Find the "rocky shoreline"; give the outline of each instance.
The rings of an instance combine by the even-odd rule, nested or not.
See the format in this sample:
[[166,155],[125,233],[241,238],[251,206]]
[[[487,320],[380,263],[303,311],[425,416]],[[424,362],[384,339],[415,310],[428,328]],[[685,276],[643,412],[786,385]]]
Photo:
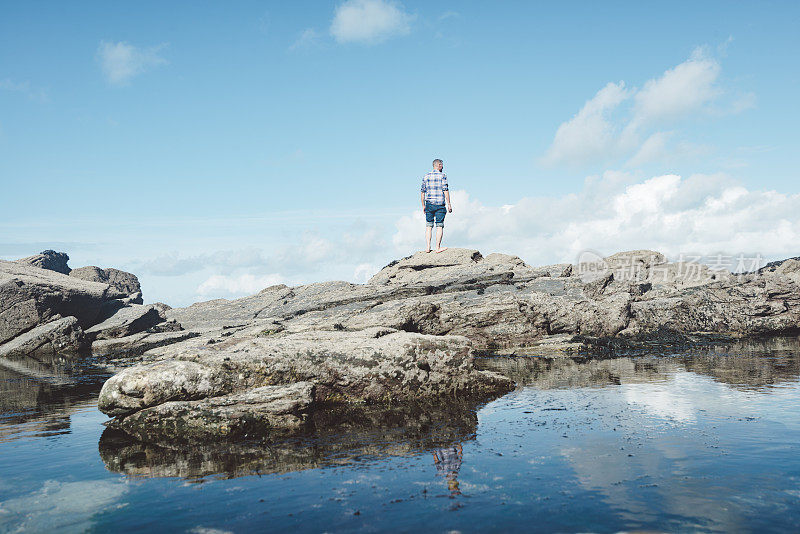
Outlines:
[[99,409],[114,418],[111,427],[145,442],[239,440],[258,435],[285,436],[300,433],[313,418],[338,406],[381,406],[421,402],[442,397],[481,398],[503,394],[515,386],[513,379],[474,363],[481,354],[603,355],[650,346],[712,342],[799,332],[800,317],[800,261],[796,258],[770,264],[754,273],[734,274],[698,264],[667,262],[663,255],[652,251],[626,252],[584,263],[531,267],[515,256],[455,248],[440,254],[419,253],[389,264],[365,284],[328,282],[291,287],[276,285],[235,301],[219,299],[174,309],[162,304],[144,305],[138,280],[129,272],[91,267],[69,270],[66,254],[50,251],[14,262],[0,261],[0,359],[47,353],[93,354],[127,366],[105,383],[99,397]]

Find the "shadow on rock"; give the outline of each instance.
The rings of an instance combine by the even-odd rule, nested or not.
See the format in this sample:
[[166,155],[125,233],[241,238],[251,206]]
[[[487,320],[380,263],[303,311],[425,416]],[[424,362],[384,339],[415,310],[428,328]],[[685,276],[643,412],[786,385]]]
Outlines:
[[485,400],[463,400],[435,403],[394,405],[389,407],[341,405],[315,411],[309,418],[302,432],[290,438],[276,439],[274,433],[250,437],[246,441],[222,443],[183,444],[162,442],[157,444],[139,441],[114,428],[106,428],[99,442],[99,454],[109,470],[136,477],[180,477],[189,479],[216,476],[231,478],[256,474],[282,473],[323,467],[349,464],[389,456],[408,456],[474,439],[477,428],[477,410]]

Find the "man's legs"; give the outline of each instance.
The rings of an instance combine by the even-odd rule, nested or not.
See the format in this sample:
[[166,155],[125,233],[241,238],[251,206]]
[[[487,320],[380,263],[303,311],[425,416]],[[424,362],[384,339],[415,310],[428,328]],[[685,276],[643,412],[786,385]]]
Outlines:
[[437,253],[446,250],[446,247],[442,247],[441,244],[443,236],[444,223],[444,219],[446,214],[446,210],[444,206],[442,206],[436,211],[435,218],[435,224],[437,228],[436,244],[437,246],[436,251]]
[[436,244],[437,248],[436,251],[439,252],[446,249],[441,248],[441,244],[443,236],[443,226],[438,226],[437,229]]
[[430,209],[431,205],[427,202],[425,204],[426,230],[426,248],[425,252],[431,252],[431,246],[432,228],[434,225],[435,218],[434,217],[434,212]]

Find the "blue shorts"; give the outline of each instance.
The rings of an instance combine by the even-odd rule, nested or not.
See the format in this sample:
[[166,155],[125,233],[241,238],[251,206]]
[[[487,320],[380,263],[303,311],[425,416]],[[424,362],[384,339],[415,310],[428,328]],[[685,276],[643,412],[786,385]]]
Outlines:
[[425,205],[426,226],[431,227],[435,226],[444,228],[444,219],[447,211],[444,204],[433,204],[427,201],[426,200]]

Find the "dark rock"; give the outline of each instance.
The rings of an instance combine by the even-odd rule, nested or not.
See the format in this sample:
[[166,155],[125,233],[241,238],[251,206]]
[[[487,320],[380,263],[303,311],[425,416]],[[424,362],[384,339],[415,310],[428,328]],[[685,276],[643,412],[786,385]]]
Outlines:
[[131,303],[142,304],[141,299],[141,287],[137,277],[130,273],[112,268],[100,268],[92,266],[87,266],[70,271],[69,275],[73,277],[88,281],[104,283],[118,290],[118,292],[126,297],[134,297],[138,302]]
[[78,352],[82,347],[82,331],[75,317],[60,318],[56,315],[52,321],[35,327],[7,342],[0,346],[0,357],[6,357],[27,356],[45,354],[55,354],[67,352]]
[[71,270],[68,265],[69,256],[65,253],[52,250],[45,250],[39,254],[16,260],[17,264],[28,265],[43,269],[45,269],[64,274],[70,274]]
[[48,322],[57,315],[64,317],[75,316],[81,328],[87,328],[96,323],[104,302],[120,296],[117,291],[104,284],[84,281],[53,271],[19,263],[0,260],[0,344],[40,324]]
[[[153,306],[135,305],[123,305],[115,308],[113,304],[110,308],[113,312],[97,324],[85,330],[85,334],[92,340],[121,338],[145,331],[163,321],[157,310]],[[105,310],[109,309],[108,305]]]

